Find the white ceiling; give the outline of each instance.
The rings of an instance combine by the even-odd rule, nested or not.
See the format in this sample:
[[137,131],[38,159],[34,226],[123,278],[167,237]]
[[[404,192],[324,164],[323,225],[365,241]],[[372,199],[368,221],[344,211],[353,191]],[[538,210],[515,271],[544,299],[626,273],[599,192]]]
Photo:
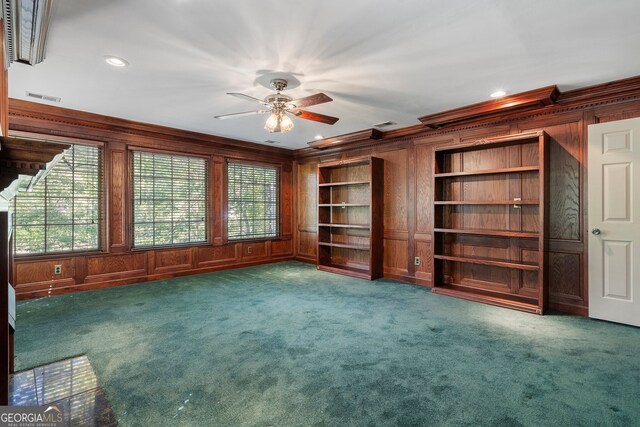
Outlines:
[[[595,1],[589,0],[406,0],[394,2],[375,0],[280,1],[276,0],[57,0],[54,6],[45,62],[32,67],[14,62],[9,71],[9,96],[26,100],[25,91],[63,98],[59,106],[260,143],[270,138],[286,148],[302,148],[318,134],[328,137],[370,128],[375,123],[390,120],[401,126],[417,124],[417,117],[485,100],[496,88],[515,93],[556,83],[562,91],[640,74],[640,0]],[[251,110],[257,105],[229,96],[225,92],[242,92],[261,99],[271,91],[260,84],[273,72],[290,73],[301,83],[288,93],[296,98],[322,91],[335,100],[307,110],[341,118],[334,126],[294,118],[295,128],[287,134],[270,134],[262,129],[266,116],[253,116],[221,121],[212,116]],[[130,66],[119,70],[104,63],[104,55],[116,55],[130,61]]]

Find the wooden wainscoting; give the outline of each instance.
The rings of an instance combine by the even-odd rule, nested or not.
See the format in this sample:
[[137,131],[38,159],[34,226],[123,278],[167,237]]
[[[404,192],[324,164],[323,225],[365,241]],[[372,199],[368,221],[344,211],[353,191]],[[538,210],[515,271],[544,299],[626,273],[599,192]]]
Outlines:
[[86,275],[83,282],[87,284],[115,281],[133,278],[145,277],[147,274],[147,252],[138,252],[134,253],[118,255],[113,254],[107,255],[86,256]]
[[[138,250],[129,253],[97,254],[88,254],[36,260],[17,259],[14,263],[14,268],[16,295],[19,300],[53,295],[143,282],[267,263],[285,261],[293,258],[293,239],[253,242],[231,243],[220,246],[196,246],[149,250]],[[61,274],[54,274],[55,265],[61,265]]]
[[[77,258],[73,257],[66,257],[53,260],[33,261],[26,261],[22,263],[14,263],[14,284],[17,300],[21,294],[34,294],[34,296],[45,296],[53,294],[55,289],[66,289],[75,287],[77,283],[75,278],[77,269],[76,268]],[[57,265],[61,266],[61,273],[57,274],[53,273]]]

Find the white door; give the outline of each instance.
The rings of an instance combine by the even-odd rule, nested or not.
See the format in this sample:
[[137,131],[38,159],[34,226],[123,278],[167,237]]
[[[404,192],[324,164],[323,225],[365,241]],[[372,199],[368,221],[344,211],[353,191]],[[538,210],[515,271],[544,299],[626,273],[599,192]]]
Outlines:
[[588,181],[589,273],[589,317],[640,326],[640,172],[640,119],[630,119],[588,126]]

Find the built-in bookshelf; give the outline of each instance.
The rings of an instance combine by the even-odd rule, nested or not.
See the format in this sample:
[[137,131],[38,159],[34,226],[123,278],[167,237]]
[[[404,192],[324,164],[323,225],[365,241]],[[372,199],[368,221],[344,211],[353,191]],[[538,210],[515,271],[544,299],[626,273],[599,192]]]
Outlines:
[[373,156],[353,159],[320,163],[318,167],[318,246],[317,265],[318,269],[372,280],[382,277],[383,251],[383,184],[384,164],[382,159]]
[[539,314],[543,314],[547,306],[545,239],[546,217],[545,197],[548,191],[548,136],[542,131],[481,140],[449,146],[434,146],[433,202],[434,224],[432,244],[433,262],[433,292]]

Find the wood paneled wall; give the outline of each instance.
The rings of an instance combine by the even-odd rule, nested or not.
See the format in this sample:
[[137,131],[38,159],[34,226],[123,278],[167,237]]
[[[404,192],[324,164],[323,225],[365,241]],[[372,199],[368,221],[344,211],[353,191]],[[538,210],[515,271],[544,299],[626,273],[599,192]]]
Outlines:
[[[432,189],[433,147],[536,130],[545,130],[550,136],[551,177],[549,232],[549,282],[551,308],[587,315],[587,216],[586,185],[587,125],[640,116],[640,77],[554,95],[552,100],[524,111],[502,112],[466,119],[460,114],[460,122],[433,129],[420,125],[387,132],[359,132],[344,138],[345,142],[324,150],[304,149],[296,152],[157,126],[15,100],[9,102],[10,134],[49,137],[64,142],[91,140],[105,146],[105,176],[107,187],[107,243],[104,253],[82,254],[16,259],[13,271],[19,297],[24,298],[102,287],[294,258],[315,264],[317,240],[317,163],[323,161],[373,155],[385,159],[384,228],[384,273],[386,277],[431,286],[433,265],[431,250],[433,199]],[[209,156],[210,161],[211,193],[210,244],[151,250],[132,250],[128,228],[130,220],[128,164],[130,147],[166,150]],[[224,165],[227,158],[261,160],[282,167],[281,239],[266,241],[231,243],[224,241]],[[53,275],[54,264],[63,264],[63,275]],[[420,266],[414,265],[414,257],[420,257]]]
[[[85,142],[101,144],[104,148],[106,202],[105,247],[102,253],[67,254],[16,258],[13,269],[17,298],[22,299],[106,287],[242,266],[285,260],[293,258],[293,157],[291,151],[140,123],[22,101],[9,100],[10,132],[15,135],[36,137],[65,142]],[[142,250],[131,250],[129,170],[130,153],[133,148],[206,156],[209,161],[209,196],[209,244]],[[224,195],[226,191],[225,163],[227,159],[258,161],[279,166],[281,170],[281,234],[280,239],[236,242],[226,242],[224,236]],[[62,265],[62,274],[54,275],[54,265]]]
[[[315,200],[316,168],[317,162],[367,155],[374,155],[385,159],[384,232],[384,276],[429,286],[432,282],[433,261],[431,252],[433,199],[431,184],[433,167],[432,148],[438,145],[448,145],[485,138],[542,129],[549,134],[551,166],[550,187],[549,267],[550,307],[558,310],[586,315],[588,307],[587,240],[586,220],[587,216],[586,183],[587,125],[596,123],[640,116],[640,79],[634,78],[624,82],[602,85],[561,94],[554,106],[544,106],[525,112],[495,114],[489,119],[468,120],[461,124],[433,130],[412,128],[390,132],[388,138],[354,140],[335,149],[317,150],[306,149],[296,153],[295,169],[297,208],[295,238],[296,258],[303,261],[315,262],[316,240],[316,221]],[[414,257],[420,257],[420,266],[414,265]]]

